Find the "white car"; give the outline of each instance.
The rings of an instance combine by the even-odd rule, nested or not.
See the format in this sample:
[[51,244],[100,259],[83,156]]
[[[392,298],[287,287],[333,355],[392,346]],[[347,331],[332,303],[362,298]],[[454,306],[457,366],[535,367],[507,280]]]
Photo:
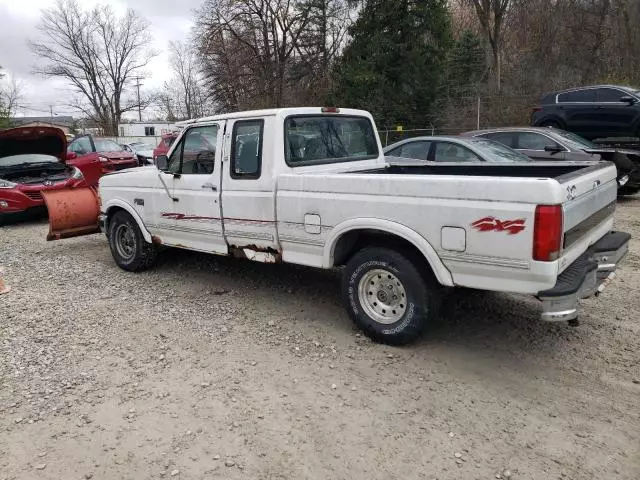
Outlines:
[[140,165],[148,165],[153,164],[153,151],[156,147],[151,144],[137,141],[138,142],[131,142],[123,144],[122,145],[126,151],[133,153],[138,159]]
[[377,341],[398,345],[413,340],[436,313],[445,288],[459,287],[529,294],[541,300],[543,320],[572,321],[578,316],[578,301],[603,289],[627,250],[629,234],[612,231],[616,198],[616,168],[610,163],[535,162],[392,165],[386,160],[371,114],[360,110],[312,107],[242,112],[204,118],[183,123],[184,129],[167,156],[157,156],[157,168],[130,169],[100,178],[100,224],[106,233],[114,260],[122,269],[136,271],[152,266],[159,244],[269,263],[285,262],[327,269],[343,267],[342,292],[348,312],[365,334]]

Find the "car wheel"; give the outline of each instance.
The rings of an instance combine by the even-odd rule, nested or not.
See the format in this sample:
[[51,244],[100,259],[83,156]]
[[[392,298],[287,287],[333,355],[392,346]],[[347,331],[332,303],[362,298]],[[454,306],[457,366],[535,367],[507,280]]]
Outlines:
[[128,213],[124,211],[117,211],[110,220],[108,226],[108,239],[112,255],[117,265],[121,268],[128,271],[140,271],[150,267],[155,261],[157,254],[157,250],[154,245],[146,242],[138,225],[134,218]]
[[368,247],[355,254],[347,264],[343,273],[342,292],[350,315],[355,324],[370,338],[378,342],[394,345],[406,344],[419,336],[430,319],[434,318],[441,296],[440,288],[435,280],[428,279],[416,268],[417,263],[410,260],[410,256],[403,252],[381,247]]
[[640,190],[640,188],[636,187],[631,187],[623,186],[618,189],[618,191],[617,195],[620,196],[628,196],[637,194]]

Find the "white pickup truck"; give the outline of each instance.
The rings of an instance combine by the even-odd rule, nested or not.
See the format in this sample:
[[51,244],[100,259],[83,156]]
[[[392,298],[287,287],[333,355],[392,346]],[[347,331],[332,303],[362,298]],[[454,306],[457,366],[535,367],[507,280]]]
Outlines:
[[612,163],[525,163],[438,165],[427,162],[394,164],[384,157],[372,116],[365,111],[331,108],[293,108],[234,113],[187,121],[167,157],[158,157],[157,166],[143,167],[110,174],[100,179],[100,225],[107,236],[114,259],[121,268],[134,272],[151,266],[160,245],[241,257],[260,262],[286,262],[327,269],[344,266],[342,289],[346,306],[355,323],[373,340],[401,345],[415,338],[434,315],[447,286],[529,294],[541,299],[543,320],[572,321],[577,318],[578,301],[602,290],[627,250],[629,234],[612,231],[616,197],[616,170]]

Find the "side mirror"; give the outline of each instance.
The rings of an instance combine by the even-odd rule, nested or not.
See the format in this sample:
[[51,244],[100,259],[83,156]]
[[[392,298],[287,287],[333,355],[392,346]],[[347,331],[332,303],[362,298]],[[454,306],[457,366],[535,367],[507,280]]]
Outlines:
[[155,160],[156,165],[159,171],[166,171],[168,168],[168,162],[169,164],[168,157],[165,155],[158,155]]
[[73,160],[77,158],[77,154],[75,152],[69,151],[66,154],[66,158],[64,158],[68,161],[69,160]]
[[563,148],[557,145],[547,145],[544,147],[544,151],[549,152],[553,154],[563,151]]
[[637,100],[634,97],[630,96],[624,96],[620,98],[619,101],[623,103],[627,103],[628,105],[632,105],[636,103]]

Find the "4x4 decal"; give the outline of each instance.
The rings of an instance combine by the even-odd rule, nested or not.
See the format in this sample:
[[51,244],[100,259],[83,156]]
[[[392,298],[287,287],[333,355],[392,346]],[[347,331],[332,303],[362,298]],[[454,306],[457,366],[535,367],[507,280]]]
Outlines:
[[525,220],[521,219],[501,221],[492,216],[488,216],[480,219],[472,223],[471,226],[481,232],[488,232],[492,231],[501,232],[507,232],[510,236],[519,233],[525,229]]

